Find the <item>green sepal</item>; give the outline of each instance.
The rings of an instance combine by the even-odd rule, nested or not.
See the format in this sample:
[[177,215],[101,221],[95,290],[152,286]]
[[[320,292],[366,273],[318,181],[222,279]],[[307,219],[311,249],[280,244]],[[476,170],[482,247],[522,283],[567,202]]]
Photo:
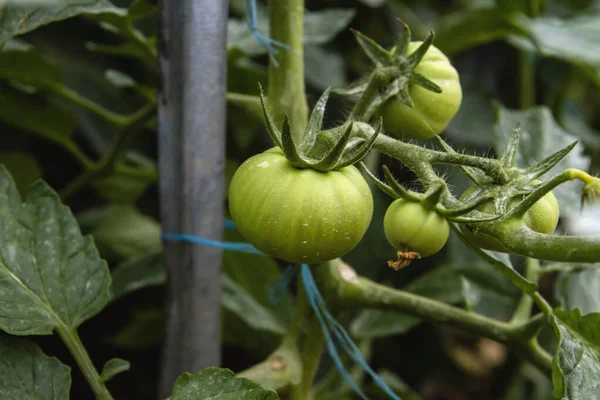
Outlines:
[[[338,164],[337,168],[341,168],[347,166],[352,165],[363,159],[373,146],[377,137],[382,130],[383,123],[383,119],[379,118],[377,127],[375,131],[368,140],[364,141],[364,144],[353,152],[352,151],[348,151]],[[350,146],[350,141],[345,149],[351,149],[355,146]]]
[[521,128],[520,130],[520,124],[513,131],[511,136],[507,142],[503,153],[500,160],[505,168],[515,167],[516,165],[519,145]]
[[374,63],[376,67],[380,67],[385,66],[392,64],[392,57],[390,53],[379,45],[373,40],[367,37],[357,30],[351,29],[351,31],[355,36],[358,43],[361,47],[369,59]]
[[531,179],[535,179],[544,174],[550,170],[556,165],[578,144],[578,140],[574,142],[536,164],[527,168],[523,171],[526,176]]
[[394,199],[398,199],[400,196],[388,185],[378,178],[366,167],[362,161],[358,163],[358,168],[370,178],[380,190],[386,194]]
[[287,159],[291,165],[297,168],[302,168],[306,166],[310,165],[310,161],[303,158],[298,152],[291,130],[291,125],[288,117],[286,114],[283,124],[281,134],[282,145],[281,147],[284,154]]
[[406,189],[399,183],[397,181],[393,176],[391,172],[385,164],[383,167],[384,172],[384,176],[390,184],[390,186],[398,196],[407,200],[412,201],[418,202],[422,202],[422,196],[418,194],[412,192]]
[[409,83],[418,85],[425,89],[438,94],[442,93],[442,88],[438,85],[424,76],[417,73],[413,73],[409,79]]
[[271,117],[266,106],[266,100],[263,91],[262,86],[259,82],[259,87],[260,99],[264,118],[268,133],[274,142],[278,147],[283,148],[282,143],[282,136]]
[[394,48],[394,54],[393,52],[394,61],[397,63],[405,59],[406,52],[408,51],[408,47],[412,39],[412,34],[410,29],[406,23],[398,18],[398,22],[402,24],[403,28],[401,32],[398,40]]
[[344,151],[349,138],[352,132],[353,127],[353,123],[351,121],[344,134],[334,147],[323,159],[316,163],[311,166],[312,169],[322,172],[326,172],[338,167],[338,163]]
[[432,210],[436,209],[439,203],[442,196],[447,190],[447,186],[444,180],[437,180],[432,182],[427,190],[423,196],[423,205],[428,209]]
[[414,104],[408,90],[408,85],[405,85],[404,89],[399,90],[397,94],[397,99],[405,105],[413,109],[414,105]]
[[319,98],[312,111],[304,134],[300,146],[301,151],[307,151],[314,146],[317,135],[321,129],[326,106],[331,88],[329,86]]
[[434,41],[435,35],[433,31],[431,31],[427,38],[423,42],[416,50],[407,57],[407,63],[410,68],[413,69],[420,63],[423,57],[427,51]]

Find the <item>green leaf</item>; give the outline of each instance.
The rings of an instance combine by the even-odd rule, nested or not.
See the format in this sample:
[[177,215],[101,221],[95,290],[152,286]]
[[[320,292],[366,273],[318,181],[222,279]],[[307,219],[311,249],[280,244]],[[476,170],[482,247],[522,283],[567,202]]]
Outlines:
[[595,313],[584,316],[577,310],[568,311],[557,309],[551,319],[555,334],[559,342],[553,362],[552,380],[554,385],[553,396],[558,399],[569,400],[576,400],[580,399],[593,400],[600,400],[600,382],[597,378],[600,374],[600,317],[600,313]]
[[350,326],[350,332],[356,339],[373,339],[402,334],[410,330],[421,323],[421,320],[415,317],[389,311],[373,310],[362,310],[352,322]]
[[435,46],[446,54],[450,56],[480,44],[491,42],[499,39],[503,39],[513,35],[528,37],[529,33],[523,26],[522,22],[525,17],[517,13],[511,13],[501,12],[494,8],[478,8],[476,9],[465,9],[449,14],[438,21],[434,30],[436,34]]
[[276,334],[283,335],[287,330],[285,324],[274,315],[271,310],[267,309],[259,303],[238,284],[226,275],[222,274],[222,303],[224,307],[235,314],[249,326],[255,330],[272,332]]
[[[541,106],[522,111],[518,110],[511,110],[500,107],[498,115],[498,120],[494,130],[494,148],[497,153],[501,153],[516,126],[521,123],[521,135],[520,146],[517,158],[517,166],[523,168],[533,165],[556,152],[573,143],[578,139],[565,131],[557,124],[548,108]],[[577,188],[577,182],[568,182],[552,190],[559,202],[561,211],[561,217],[566,217],[579,211],[580,192]],[[587,170],[590,162],[589,157],[584,155],[582,146],[578,145],[552,169],[547,174],[548,178],[542,176],[540,180],[546,180],[568,168],[575,168]]]
[[13,151],[9,152],[0,152],[0,165],[4,165],[11,174],[18,190],[21,196],[25,195],[29,185],[42,176],[42,172],[36,158],[30,154],[18,151]]
[[104,382],[108,381],[118,374],[130,370],[130,364],[128,361],[118,358],[113,358],[104,364],[100,378],[100,382]]
[[46,356],[39,347],[31,341],[23,338],[12,337],[7,335],[0,335],[0,398],[6,400],[15,399],[48,400],[68,400],[71,383],[70,368],[55,358]]
[[[600,12],[590,15],[581,15],[568,19],[561,19],[553,17],[544,17],[531,19],[523,18],[520,23],[529,33],[539,47],[542,55],[559,59],[574,63],[582,63],[596,67],[600,67],[600,43],[598,39],[600,32]],[[521,48],[528,50],[535,50],[529,41],[524,41],[520,38],[511,38],[511,42]]]
[[[92,181],[91,186],[102,198],[115,203],[126,204],[132,204],[136,202],[156,180],[156,176],[136,176],[130,173],[125,173],[117,170],[105,177]],[[151,169],[144,169],[147,171],[151,171]]]
[[12,45],[10,40],[0,53],[0,77],[36,87],[43,87],[60,84],[61,80],[58,70],[41,56],[33,46],[18,46]]
[[162,249],[155,249],[138,255],[129,259],[115,267],[111,272],[112,276],[111,295],[111,303],[130,293],[148,287],[161,285],[165,283],[166,277],[163,262]]
[[184,373],[177,378],[173,387],[171,400],[208,400],[212,399],[227,400],[277,400],[280,398],[275,391],[263,388],[249,379],[236,377],[232,371],[222,368],[210,367],[194,374],[188,373]]
[[305,78],[308,84],[319,90],[324,90],[329,87],[341,87],[346,86],[347,82],[346,71],[346,66],[342,55],[333,49],[315,45],[308,45],[304,49]]
[[10,125],[57,142],[70,142],[70,138],[77,125],[77,121],[74,115],[69,111],[38,96],[26,94],[10,87],[0,85],[0,120]]
[[82,2],[81,0],[55,0],[46,2],[24,1],[4,1],[0,6],[0,48],[9,38],[29,32],[41,26],[54,22],[70,18],[85,13],[93,14],[110,11],[116,7],[107,0],[90,0]]
[[75,219],[68,208],[60,203],[58,196],[46,183],[39,181],[29,188],[26,202],[22,204],[11,177],[4,168],[0,169],[0,301],[3,305],[0,320],[0,329],[12,334],[26,335],[37,334],[51,334],[56,327],[75,329],[82,323],[99,312],[107,303],[109,296],[110,275],[106,262],[100,258],[91,237],[82,237]]
[[99,250],[106,257],[122,259],[128,259],[132,257],[137,256],[148,251],[161,249],[160,233],[161,231],[160,224],[152,218],[142,214],[134,205],[128,204],[114,204],[111,208],[102,224],[98,226],[91,232]]
[[555,296],[561,304],[563,308],[568,310],[579,309],[582,315],[600,312],[600,268],[592,267],[583,270],[562,272],[557,279],[555,286]]
[[[282,321],[290,321],[293,311],[293,298],[289,292],[284,295],[277,304],[273,305],[269,298],[269,290],[274,286],[281,276],[281,271],[277,264],[272,258],[260,255],[248,254],[233,252],[223,252],[223,272],[234,281],[262,306],[270,310]],[[224,236],[224,240],[230,242],[240,242],[244,240],[240,233],[232,230],[226,230]]]

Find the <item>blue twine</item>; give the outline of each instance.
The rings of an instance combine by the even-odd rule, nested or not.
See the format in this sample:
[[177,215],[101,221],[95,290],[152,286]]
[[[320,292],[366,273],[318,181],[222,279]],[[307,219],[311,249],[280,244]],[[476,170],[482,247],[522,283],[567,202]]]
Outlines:
[[264,36],[258,32],[257,4],[255,0],[246,0],[246,12],[247,16],[246,21],[251,32],[254,37],[267,51],[271,61],[276,68],[279,65],[274,56],[278,52],[274,45],[284,48],[291,52],[292,47],[279,41]]
[[[365,400],[369,400],[345,368],[336,347],[336,339],[346,353],[362,368],[369,374],[377,385],[391,398],[395,400],[401,400],[385,383],[381,378],[367,363],[359,349],[345,329],[330,313],[325,302],[314,281],[310,268],[307,264],[301,264],[300,268],[304,287],[307,297],[317,317],[326,340],[326,348],[338,371],[349,387]],[[211,240],[188,234],[164,234],[160,236],[164,240],[180,241],[220,248],[225,250],[255,254],[265,255],[249,243],[233,242],[223,242]],[[280,301],[287,290],[297,270],[296,266],[288,266],[280,278],[269,291],[269,300],[275,304]],[[226,229],[236,229],[235,224],[232,220],[226,219],[224,225]]]

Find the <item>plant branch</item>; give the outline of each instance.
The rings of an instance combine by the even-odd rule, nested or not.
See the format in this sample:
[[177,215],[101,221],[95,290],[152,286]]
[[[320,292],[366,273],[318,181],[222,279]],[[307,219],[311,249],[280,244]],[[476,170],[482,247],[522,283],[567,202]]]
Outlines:
[[86,98],[74,91],[60,84],[56,84],[48,86],[48,89],[53,93],[61,98],[86,110],[96,115],[101,117],[116,127],[126,127],[129,121],[128,117],[111,111],[105,108],[97,103]]
[[[533,298],[527,293],[523,293],[521,298],[514,312],[513,316],[511,320],[512,323],[517,323],[525,321],[529,319],[532,310],[533,302]],[[530,281],[534,282],[538,282],[539,272],[539,260],[529,258],[526,262],[525,273],[525,278]]]
[[63,201],[86,186],[90,182],[94,179],[107,175],[114,170],[117,163],[124,152],[136,134],[143,130],[147,119],[155,113],[156,104],[150,103],[136,112],[125,118],[126,122],[124,126],[118,131],[113,140],[109,149],[99,161],[94,165],[90,167],[70,183],[67,186],[61,193],[61,198]]
[[93,391],[97,400],[113,400],[112,396],[103,382],[100,381],[100,377],[78,335],[76,330],[70,329],[65,326],[57,327],[57,332],[71,353],[77,364]]
[[268,0],[270,32],[271,38],[292,47],[291,51],[283,49],[275,56],[279,63],[278,67],[270,63],[268,74],[268,99],[269,109],[273,112],[276,123],[279,127],[286,114],[290,117],[294,138],[299,140],[304,131],[308,116],[308,109],[305,92],[303,50],[304,0]]
[[330,268],[321,268],[317,270],[321,276],[321,280],[328,283],[321,290],[329,302],[344,307],[360,307],[400,312],[427,320],[445,324],[495,340],[508,346],[547,374],[551,376],[552,363],[551,358],[545,351],[535,344],[535,338],[539,329],[544,322],[543,318],[537,316],[522,324],[513,324],[499,321],[427,298],[378,284],[367,279],[359,277],[347,264],[341,263],[331,263]]

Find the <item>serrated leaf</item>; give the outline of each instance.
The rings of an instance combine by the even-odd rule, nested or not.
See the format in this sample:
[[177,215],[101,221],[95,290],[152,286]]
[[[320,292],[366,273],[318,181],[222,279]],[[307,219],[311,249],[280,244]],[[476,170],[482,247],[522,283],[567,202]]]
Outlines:
[[8,152],[0,152],[0,165],[4,165],[11,174],[18,190],[21,196],[25,195],[29,185],[42,176],[42,172],[36,158],[31,154],[18,151],[12,151]]
[[100,381],[104,382],[108,381],[118,374],[130,370],[130,364],[128,361],[118,358],[113,358],[106,362],[102,370],[100,377]]
[[154,250],[161,249],[161,243],[160,236],[161,228],[159,223],[152,218],[142,214],[134,205],[128,204],[115,204],[111,208],[102,224],[96,227],[91,233],[101,254],[109,258],[128,259],[149,251]]
[[5,1],[0,6],[0,48],[9,39],[15,36],[23,34],[33,30],[43,25],[62,20],[86,13],[92,14],[110,11],[116,7],[107,0],[92,0],[83,2],[79,0],[53,0],[44,2],[20,1]]
[[9,87],[4,86],[0,86],[0,120],[12,126],[22,129],[27,132],[32,133],[59,142],[70,142],[70,137],[76,128],[77,122],[75,116],[69,111],[38,96],[29,95]]
[[304,47],[304,55],[305,77],[307,84],[318,90],[324,90],[328,87],[340,87],[347,84],[347,74],[345,62],[342,53],[334,49],[316,45],[310,45]]
[[[494,147],[496,152],[500,153],[517,125],[521,123],[521,137],[519,151],[517,157],[517,165],[523,169],[536,164],[541,160],[560,150],[576,141],[575,137],[565,131],[557,124],[548,108],[541,106],[522,111],[499,108],[498,119],[494,131]],[[561,211],[561,217],[566,217],[579,212],[579,203],[580,193],[574,181],[561,185],[553,190],[559,202]],[[587,169],[590,163],[589,157],[584,155],[582,146],[577,146],[551,170],[547,173],[548,179],[569,168]],[[543,177],[539,180],[548,180]]]
[[6,335],[0,335],[0,399],[68,400],[71,383],[70,368],[55,358],[46,356],[39,347],[32,341],[22,338],[13,337]]
[[555,296],[561,304],[563,308],[568,310],[579,309],[583,315],[600,312],[600,268],[595,267],[591,267],[580,271],[567,271],[560,274],[555,285]]
[[263,388],[249,379],[236,377],[232,371],[222,368],[210,367],[194,374],[188,373],[184,373],[177,378],[173,387],[171,400],[206,400],[218,398],[220,400],[279,400],[279,397],[275,391]]
[[[92,181],[90,186],[97,192],[99,196],[111,202],[123,204],[133,204],[145,193],[149,186],[156,181],[156,176],[137,176],[130,173],[125,173],[117,170],[104,177]],[[154,168],[144,168],[148,171],[154,171]]]
[[600,313],[595,313],[582,316],[578,310],[565,311],[560,309],[556,309],[551,319],[555,334],[559,342],[553,362],[552,381],[554,385],[553,396],[558,399],[565,400],[596,400],[600,399],[600,382],[596,377],[600,376],[600,328]]
[[91,238],[82,236],[76,221],[69,209],[61,204],[57,195],[45,182],[39,182],[29,187],[26,203],[22,204],[11,177],[4,168],[0,168],[0,301],[3,305],[0,320],[0,329],[9,333],[22,335],[35,334],[50,334],[58,326],[74,329],[101,310],[107,303],[109,296],[110,275],[106,262],[100,258]]

